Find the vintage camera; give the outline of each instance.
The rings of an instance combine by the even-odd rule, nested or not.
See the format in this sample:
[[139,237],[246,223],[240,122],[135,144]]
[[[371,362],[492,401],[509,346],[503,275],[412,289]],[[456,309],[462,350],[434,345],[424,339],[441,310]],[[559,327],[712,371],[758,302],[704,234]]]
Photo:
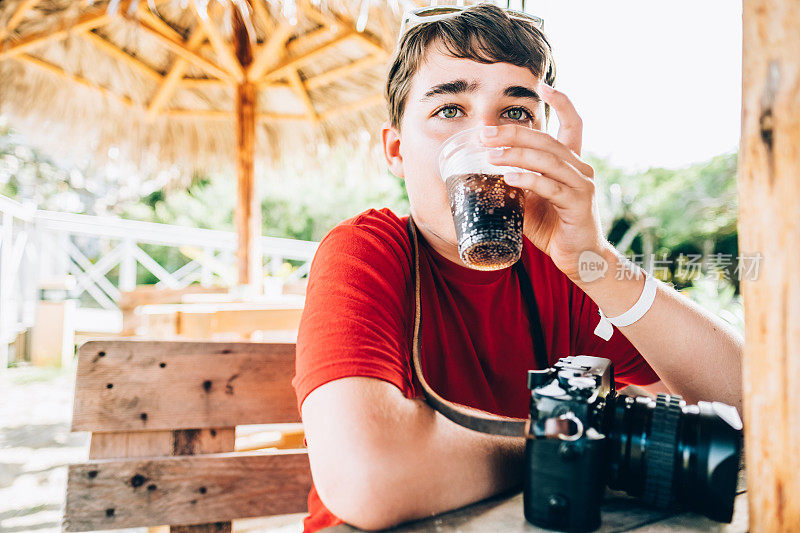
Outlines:
[[550,369],[528,371],[528,387],[531,391],[529,436],[525,448],[524,511],[526,519],[536,526],[567,531],[592,531],[600,526],[600,507],[605,487],[625,492],[659,508],[682,506],[721,522],[731,522],[742,442],[742,422],[735,408],[718,402],[702,402],[688,406],[679,396],[659,394],[657,399],[616,395],[612,363],[609,359],[580,355],[562,358]]

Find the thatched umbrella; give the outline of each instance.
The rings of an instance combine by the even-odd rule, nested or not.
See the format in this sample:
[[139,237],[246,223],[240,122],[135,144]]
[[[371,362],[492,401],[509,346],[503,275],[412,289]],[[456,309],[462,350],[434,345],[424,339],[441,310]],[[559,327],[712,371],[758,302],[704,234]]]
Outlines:
[[240,284],[259,284],[262,255],[257,246],[261,220],[254,187],[254,160],[258,155],[273,162],[282,157],[302,156],[319,143],[334,144],[357,142],[353,132],[364,126],[373,129],[387,116],[381,89],[387,60],[395,42],[399,16],[404,8],[425,3],[421,0],[372,1],[368,0],[131,0],[0,0],[0,111],[9,116],[15,126],[41,144],[102,154],[114,145],[128,161],[155,156],[159,162],[181,164],[184,169],[236,163],[239,196],[235,212]]

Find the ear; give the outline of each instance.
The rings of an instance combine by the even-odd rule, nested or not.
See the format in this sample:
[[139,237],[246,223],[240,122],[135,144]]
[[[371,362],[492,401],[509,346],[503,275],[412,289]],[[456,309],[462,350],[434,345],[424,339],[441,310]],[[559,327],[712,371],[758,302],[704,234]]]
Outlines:
[[391,124],[388,120],[384,123],[381,131],[384,153],[390,171],[396,176],[400,178],[404,178],[404,173],[402,156],[400,152],[401,141],[399,133]]

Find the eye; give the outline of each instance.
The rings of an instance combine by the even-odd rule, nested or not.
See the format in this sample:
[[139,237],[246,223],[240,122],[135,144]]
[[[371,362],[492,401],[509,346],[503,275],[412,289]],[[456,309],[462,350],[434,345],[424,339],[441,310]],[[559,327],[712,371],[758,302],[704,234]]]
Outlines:
[[439,109],[435,114],[435,115],[445,119],[449,119],[456,118],[458,113],[460,110],[458,107],[449,105],[451,106],[445,106]]
[[513,120],[532,120],[532,115],[524,108],[518,107],[508,109],[505,113],[508,117]]

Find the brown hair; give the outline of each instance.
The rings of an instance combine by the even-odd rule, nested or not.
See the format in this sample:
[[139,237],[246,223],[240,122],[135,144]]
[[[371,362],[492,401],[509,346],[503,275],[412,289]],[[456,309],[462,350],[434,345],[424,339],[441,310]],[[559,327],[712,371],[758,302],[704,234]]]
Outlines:
[[[430,46],[435,43],[441,43],[446,51],[454,57],[470,59],[482,63],[504,62],[527,68],[536,76],[542,79],[549,85],[554,86],[556,72],[551,47],[544,34],[530,23],[510,18],[502,8],[486,3],[473,6],[451,17],[436,21],[417,25],[408,30],[402,38],[396,50],[387,75],[386,94],[391,125],[399,129],[413,76],[419,69]],[[549,105],[545,103],[545,117],[549,119]]]

